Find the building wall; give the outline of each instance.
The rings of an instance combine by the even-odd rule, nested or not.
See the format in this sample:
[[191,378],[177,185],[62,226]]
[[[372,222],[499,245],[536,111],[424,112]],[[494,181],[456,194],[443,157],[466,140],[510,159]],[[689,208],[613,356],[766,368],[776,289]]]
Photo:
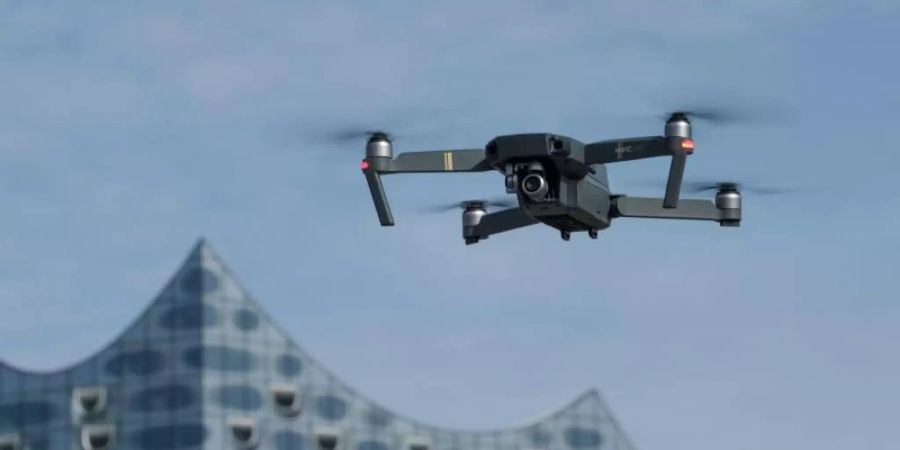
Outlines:
[[[434,450],[506,450],[543,449],[626,450],[632,447],[596,391],[588,391],[567,406],[541,420],[522,427],[480,432],[466,432],[435,427],[395,414],[360,395],[314,361],[275,324],[241,286],[209,246],[201,241],[146,311],[109,346],[83,362],[54,373],[25,373],[0,362],[0,437],[18,435],[30,450],[80,449],[83,430],[114,430],[112,448],[125,450],[200,449],[240,449],[244,443],[234,433],[250,432],[249,442],[259,449],[317,449],[325,436],[336,436],[338,448],[349,450],[406,449],[417,443]],[[99,414],[86,418],[73,404],[73,392],[94,386],[101,386],[107,393],[107,407]],[[280,392],[282,401],[294,393],[298,401],[290,408],[279,407],[274,393]]]

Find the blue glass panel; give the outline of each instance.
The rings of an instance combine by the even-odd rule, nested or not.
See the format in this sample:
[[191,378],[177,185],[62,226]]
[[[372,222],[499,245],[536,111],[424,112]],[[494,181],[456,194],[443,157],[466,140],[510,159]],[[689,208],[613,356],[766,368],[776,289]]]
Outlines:
[[156,450],[177,448],[192,447],[202,444],[206,438],[208,433],[205,427],[200,424],[183,424],[179,425],[169,425],[149,427],[135,432],[132,436],[132,440],[138,448],[149,450]]
[[247,309],[240,309],[234,313],[234,320],[235,326],[244,331],[251,331],[257,329],[259,325],[259,317],[255,312]]
[[580,428],[568,428],[564,433],[566,444],[573,448],[599,448],[602,442],[602,437],[598,431],[590,429]]
[[186,351],[184,356],[186,364],[192,367],[212,370],[225,371],[247,371],[252,369],[256,364],[254,355],[244,350],[226,346],[203,346],[192,348]]
[[365,416],[365,421],[370,425],[374,427],[385,427],[389,425],[392,421],[392,415],[388,412],[381,409],[376,408],[369,411]]
[[389,447],[385,444],[381,442],[377,441],[369,440],[371,441],[364,441],[359,443],[356,450],[388,450]]
[[534,427],[528,430],[528,435],[532,443],[533,443],[537,446],[546,446],[550,444],[552,440],[551,434],[547,431],[538,427]]
[[60,416],[60,412],[56,406],[49,402],[37,401],[26,401],[22,402],[0,405],[0,426],[5,428],[11,426],[16,428],[32,426],[45,424],[52,421]]
[[184,291],[189,294],[198,295],[205,293],[211,292],[217,289],[219,284],[218,277],[212,272],[204,268],[193,268],[181,278],[181,286]]
[[277,371],[282,375],[289,377],[297,376],[302,372],[303,366],[302,360],[296,356],[291,354],[282,354],[277,361]]
[[143,376],[153,375],[161,370],[163,366],[164,358],[160,352],[153,350],[138,350],[136,351],[124,352],[114,356],[108,360],[105,366],[106,373],[112,376],[134,375]]
[[195,402],[198,396],[194,389],[188,386],[179,384],[168,385],[150,388],[139,392],[134,396],[134,407],[138,410],[148,412],[170,410],[176,410],[188,407]]
[[189,305],[177,306],[165,312],[160,319],[160,325],[164,328],[172,330],[185,329],[194,329],[215,326],[218,322],[218,313],[214,308],[207,305],[197,304],[191,304]]
[[217,390],[216,397],[219,403],[226,408],[243,410],[248,411],[254,411],[259,409],[262,404],[262,397],[259,391],[253,387],[245,386],[222,386]]
[[335,396],[328,395],[317,398],[316,403],[316,410],[319,416],[327,420],[336,421],[341,419],[346,415],[347,409],[347,405],[345,401]]
[[25,444],[25,448],[28,450],[52,450],[48,441],[45,437],[37,436],[27,436],[24,438]]
[[292,431],[280,431],[275,436],[274,441],[276,450],[303,450],[307,448],[305,436]]

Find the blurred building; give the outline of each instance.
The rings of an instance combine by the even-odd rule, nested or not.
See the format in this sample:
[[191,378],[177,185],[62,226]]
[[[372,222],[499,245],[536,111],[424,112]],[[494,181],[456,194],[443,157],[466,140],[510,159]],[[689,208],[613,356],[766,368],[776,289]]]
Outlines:
[[431,426],[389,411],[359,394],[313,360],[282,331],[238,283],[212,249],[201,240],[151,305],[114,342],[84,361],[60,371],[44,373],[27,372],[0,363],[0,450],[120,449],[125,450],[205,449],[228,450],[232,449],[459,450],[515,449],[572,450],[624,450],[633,448],[596,391],[587,391],[563,408],[525,426],[489,431],[467,432]]

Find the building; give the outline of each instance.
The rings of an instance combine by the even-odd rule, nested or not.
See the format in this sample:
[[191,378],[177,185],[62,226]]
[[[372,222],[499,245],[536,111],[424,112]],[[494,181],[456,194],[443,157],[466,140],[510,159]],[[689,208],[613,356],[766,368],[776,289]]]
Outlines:
[[427,425],[388,410],[365,398],[313,360],[273,322],[239,284],[208,244],[200,241],[150,306],[114,342],[87,359],[68,368],[48,373],[27,372],[0,362],[0,450],[27,450],[117,449],[126,450],[205,449],[227,450],[231,449],[458,450],[627,450],[633,448],[595,389],[588,391],[561,409],[526,426],[490,431],[466,432]]

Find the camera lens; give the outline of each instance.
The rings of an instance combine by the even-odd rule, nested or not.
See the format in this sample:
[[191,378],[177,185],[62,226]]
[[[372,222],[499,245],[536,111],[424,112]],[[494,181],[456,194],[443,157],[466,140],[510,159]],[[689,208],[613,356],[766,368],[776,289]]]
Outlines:
[[526,178],[523,182],[524,189],[528,192],[531,193],[535,192],[539,190],[542,184],[542,180],[538,175],[533,175]]
[[522,184],[522,190],[528,197],[535,201],[539,201],[545,198],[549,191],[549,187],[544,177],[539,174],[530,174],[523,179]]

